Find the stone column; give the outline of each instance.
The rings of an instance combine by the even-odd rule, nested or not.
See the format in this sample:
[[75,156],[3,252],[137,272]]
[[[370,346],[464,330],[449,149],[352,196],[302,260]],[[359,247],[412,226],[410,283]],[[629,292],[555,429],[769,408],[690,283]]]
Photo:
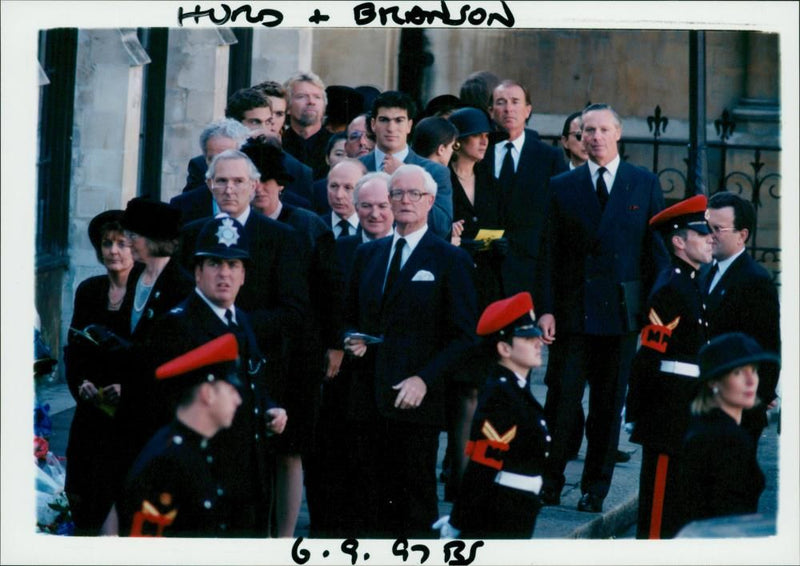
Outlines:
[[188,160],[200,153],[199,135],[208,123],[223,117],[227,99],[227,85],[229,46],[237,41],[233,32],[226,28],[192,29],[169,29],[166,93],[165,97],[164,146],[162,169],[162,200],[166,201],[180,193],[185,184]]

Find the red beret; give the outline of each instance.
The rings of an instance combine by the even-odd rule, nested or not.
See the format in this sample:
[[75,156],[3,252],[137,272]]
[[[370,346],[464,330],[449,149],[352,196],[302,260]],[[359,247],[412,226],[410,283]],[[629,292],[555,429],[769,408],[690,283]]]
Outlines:
[[[160,380],[186,376],[194,381],[203,381],[226,380],[238,387],[240,382],[235,376],[235,372],[231,373],[231,362],[235,362],[238,357],[238,343],[234,334],[227,333],[173,359],[156,368],[155,377]],[[211,370],[216,370],[216,374]]]
[[494,302],[487,306],[480,318],[477,327],[477,335],[486,336],[497,333],[509,333],[513,336],[541,336],[541,332],[535,324],[532,299],[528,292],[521,292],[511,297]]
[[669,233],[675,230],[686,228],[692,229],[701,234],[707,234],[712,233],[705,218],[705,214],[707,206],[707,198],[703,195],[697,195],[669,207],[661,211],[650,219],[649,224],[652,228],[665,233]]

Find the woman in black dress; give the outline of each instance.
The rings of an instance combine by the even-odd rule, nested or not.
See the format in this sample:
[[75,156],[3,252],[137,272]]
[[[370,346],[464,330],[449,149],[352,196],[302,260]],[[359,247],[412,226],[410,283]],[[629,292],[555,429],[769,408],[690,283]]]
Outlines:
[[65,488],[78,535],[96,535],[112,504],[113,496],[111,485],[118,471],[115,464],[117,435],[112,424],[121,393],[119,376],[109,359],[114,353],[94,344],[101,335],[92,325],[98,325],[124,339],[129,338],[129,315],[133,301],[132,283],[141,266],[135,270],[129,241],[120,223],[123,210],[108,210],[94,217],[89,225],[89,236],[99,261],[106,268],[106,274],[91,277],[81,282],[76,291],[72,321],[65,353],[66,380],[70,391],[76,402],[75,413],[71,425],[66,453],[67,459]]
[[[448,119],[459,131],[450,165],[453,194],[453,223],[451,243],[462,247],[472,256],[475,266],[475,282],[478,295],[478,308],[483,309],[489,304],[503,297],[500,271],[506,239],[502,238],[488,245],[475,239],[481,229],[502,230],[503,226],[498,188],[487,168],[475,166],[485,158],[490,136],[503,136],[494,132],[487,112],[474,108],[468,107],[455,110]],[[450,431],[448,447],[451,465],[445,497],[450,500],[457,493],[461,475],[467,463],[464,453],[477,403],[479,389],[490,372],[480,355],[475,358],[469,357],[458,371],[454,372],[451,390],[455,391],[450,410]]]
[[675,522],[677,529],[693,521],[725,516],[757,513],[759,496],[764,489],[765,479],[756,458],[751,436],[740,427],[743,410],[751,408],[757,403],[758,365],[764,361],[780,361],[776,354],[765,352],[753,338],[741,333],[731,333],[718,336],[700,350],[701,384],[700,392],[692,404],[693,419],[685,437],[679,477],[680,510]]

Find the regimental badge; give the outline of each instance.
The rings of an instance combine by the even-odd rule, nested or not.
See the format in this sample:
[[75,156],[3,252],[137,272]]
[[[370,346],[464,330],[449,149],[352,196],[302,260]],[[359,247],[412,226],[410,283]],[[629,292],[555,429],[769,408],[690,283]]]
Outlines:
[[233,219],[229,218],[223,219],[221,224],[218,228],[216,235],[218,238],[218,243],[223,244],[228,247],[237,244],[240,236],[239,236],[237,228],[233,224]]

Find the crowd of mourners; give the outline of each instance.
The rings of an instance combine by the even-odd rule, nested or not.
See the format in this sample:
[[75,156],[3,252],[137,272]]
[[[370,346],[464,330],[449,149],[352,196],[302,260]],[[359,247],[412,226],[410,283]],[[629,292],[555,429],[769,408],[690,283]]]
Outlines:
[[[755,512],[765,480],[757,461],[757,443],[777,398],[780,342],[778,293],[769,275],[745,250],[756,221],[752,205],[737,194],[698,195],[666,206],[657,176],[620,158],[621,119],[609,104],[593,104],[566,117],[560,139],[551,145],[528,126],[533,107],[526,85],[482,71],[465,78],[458,95],[438,95],[423,106],[401,91],[324,84],[313,72],[299,72],[283,83],[268,80],[232,94],[224,116],[201,131],[198,156],[188,156],[187,185],[169,203],[137,196],[119,210],[98,210],[87,231],[104,273],[79,283],[64,358],[68,385],[77,405],[69,436],[65,488],[78,535],[293,537],[304,496],[308,504],[311,537],[448,538],[532,538],[541,506],[560,506],[565,467],[586,440],[578,511],[599,514],[612,482],[621,427],[626,420],[642,450],[637,537],[672,538],[689,521]],[[546,399],[533,398],[530,371],[541,366],[547,346]],[[439,517],[438,481],[453,504],[451,515]],[[437,458],[446,432],[446,457]],[[588,414],[581,404],[588,385]]]

